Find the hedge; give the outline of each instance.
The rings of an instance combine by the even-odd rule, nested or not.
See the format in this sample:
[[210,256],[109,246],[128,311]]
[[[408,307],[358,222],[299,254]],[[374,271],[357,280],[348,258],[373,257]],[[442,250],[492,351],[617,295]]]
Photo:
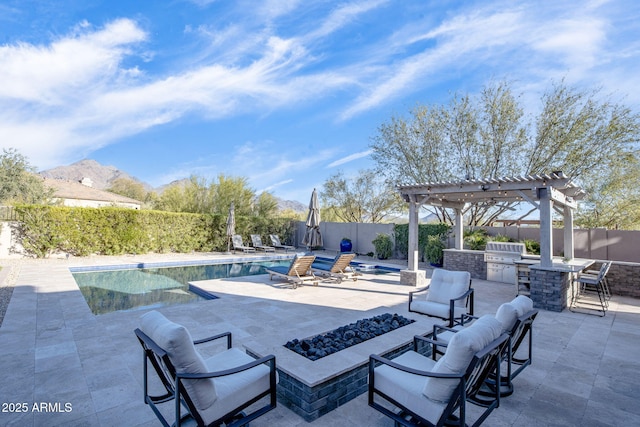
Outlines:
[[[92,254],[110,255],[177,252],[182,253],[195,252],[225,251],[227,247],[226,226],[226,216],[131,209],[114,207],[92,208],[33,205],[21,205],[15,207],[18,219],[16,227],[17,235],[26,252],[33,256],[43,258],[55,252],[64,252],[77,256],[84,256]],[[294,227],[293,220],[282,218],[236,217],[236,232],[248,240],[249,234],[278,234],[285,240],[293,234]]]
[[[451,227],[449,225],[442,223],[437,224],[419,224],[418,233],[418,241],[419,259],[424,262],[424,249],[429,235],[445,236],[450,231]],[[408,253],[408,232],[409,224],[397,224],[394,228],[396,247],[397,254],[401,257],[406,257]]]

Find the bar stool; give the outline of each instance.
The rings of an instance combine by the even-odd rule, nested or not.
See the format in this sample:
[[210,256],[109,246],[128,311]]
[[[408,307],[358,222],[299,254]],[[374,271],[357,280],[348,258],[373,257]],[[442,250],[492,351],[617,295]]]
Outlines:
[[[575,281],[575,286],[573,286],[573,292],[570,310],[579,312],[583,309],[595,311],[604,316],[609,306],[610,292],[606,276],[611,265],[611,261],[603,263],[599,271],[590,270],[579,274]],[[597,294],[597,299],[590,297]]]

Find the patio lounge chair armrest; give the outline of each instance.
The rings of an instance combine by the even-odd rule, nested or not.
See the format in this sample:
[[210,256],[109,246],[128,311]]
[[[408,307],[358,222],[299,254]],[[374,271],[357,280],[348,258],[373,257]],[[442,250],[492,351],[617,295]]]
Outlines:
[[225,332],[210,337],[198,340],[193,341],[194,345],[196,345],[208,342],[219,339],[225,337],[227,338],[227,349],[230,349],[232,346],[232,336],[231,332]]
[[461,300],[469,297],[469,314],[473,315],[474,311],[474,290],[475,289],[471,288],[460,296],[456,298],[450,299],[449,318],[449,322],[448,326],[451,327],[454,325],[455,321],[454,315],[455,311],[455,301]]
[[412,374],[427,377],[438,378],[442,378],[459,379],[464,378],[465,372],[457,373],[442,373],[427,371],[420,370],[399,364],[383,357],[372,354],[370,357],[370,369],[374,368],[376,363],[383,364],[395,369]]
[[268,355],[248,363],[236,367],[221,371],[201,373],[180,373],[176,374],[176,379],[195,379],[216,378],[236,374],[268,362],[271,371],[275,372],[275,355]]
[[413,291],[409,292],[409,306],[410,306],[412,301],[413,301],[414,294],[416,294],[424,292],[428,290],[429,289],[429,285],[425,286],[427,287],[420,288]]
[[436,357],[435,356],[436,352],[436,348],[440,347],[447,348],[448,344],[447,342],[439,341],[435,339],[426,337],[419,335],[415,335],[413,342],[414,351],[418,351],[418,344],[421,343],[431,345],[432,349],[432,356]]
[[464,326],[464,325],[472,322],[473,321],[478,319],[479,317],[472,314],[462,314],[458,320],[459,324]]
[[434,324],[433,327],[432,339],[436,341],[437,341],[437,334],[440,332],[447,332],[447,331],[455,333],[459,330],[448,326]]
[[410,295],[427,291],[429,289],[429,285],[426,286],[421,288],[419,288],[413,291],[409,292]]

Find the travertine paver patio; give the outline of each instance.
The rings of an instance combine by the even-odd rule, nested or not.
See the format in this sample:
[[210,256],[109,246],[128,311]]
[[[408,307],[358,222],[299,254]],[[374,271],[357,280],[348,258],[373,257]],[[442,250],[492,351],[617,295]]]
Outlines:
[[[155,426],[160,424],[142,401],[142,354],[133,333],[142,312],[122,312],[95,316],[90,312],[69,271],[69,266],[203,259],[207,254],[165,256],[103,257],[21,261],[13,296],[0,331],[0,425],[33,426]],[[568,312],[557,313],[542,311],[534,323],[534,362],[515,381],[515,394],[502,400],[502,406],[492,413],[485,425],[640,425],[640,408],[637,404],[640,343],[640,304],[638,300],[613,296],[608,314],[604,318]],[[206,285],[220,293],[221,299],[159,309],[168,317],[187,326],[196,338],[227,330],[233,332],[235,347],[252,342],[257,338],[291,326],[303,336],[324,331],[381,310],[416,317],[406,311],[408,287],[399,285],[397,275],[368,276],[356,283],[348,282],[338,285],[323,283],[317,287],[304,286],[295,290],[279,286],[265,275],[248,279],[218,280]],[[365,394],[311,423],[318,426],[392,426],[391,421],[367,406]],[[514,297],[511,285],[475,280],[477,313],[493,313],[498,306]],[[303,426],[309,424],[280,404],[277,409],[253,422],[252,426]],[[26,412],[15,412],[16,404],[26,403]],[[43,413],[33,409],[55,411]]]

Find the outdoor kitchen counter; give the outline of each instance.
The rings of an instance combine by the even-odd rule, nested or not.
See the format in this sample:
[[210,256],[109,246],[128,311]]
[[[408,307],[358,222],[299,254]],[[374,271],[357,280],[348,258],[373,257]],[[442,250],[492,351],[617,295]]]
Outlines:
[[559,257],[554,257],[553,260],[552,266],[548,267],[541,267],[539,258],[525,258],[518,260],[514,260],[514,263],[519,266],[524,266],[535,267],[536,269],[575,273],[579,272],[589,267],[595,263],[595,260],[589,259],[576,258],[566,261]]

